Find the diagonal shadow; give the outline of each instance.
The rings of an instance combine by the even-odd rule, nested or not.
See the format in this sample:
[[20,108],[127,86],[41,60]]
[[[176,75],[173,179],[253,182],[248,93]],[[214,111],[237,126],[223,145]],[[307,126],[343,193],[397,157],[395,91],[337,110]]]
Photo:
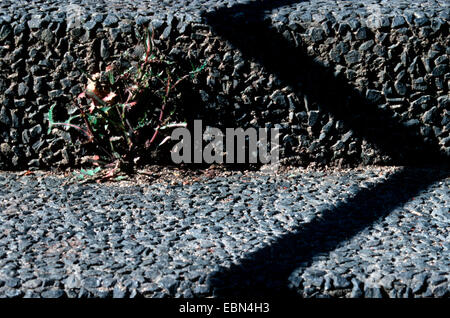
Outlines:
[[342,120],[353,132],[355,137],[363,138],[379,148],[381,152],[390,156],[393,163],[400,165],[436,162],[444,162],[449,159],[439,149],[440,147],[436,138],[429,138],[427,143],[420,135],[420,127],[403,123],[395,120],[394,112],[388,108],[379,107],[380,101],[368,99],[348,83],[346,79],[335,77],[333,70],[324,66],[309,56],[301,45],[297,47],[285,38],[272,26],[270,21],[263,17],[268,10],[302,1],[287,0],[277,1],[262,0],[246,4],[239,4],[229,8],[222,8],[218,10],[204,15],[208,24],[212,26],[214,32],[234,45],[246,58],[258,61],[268,72],[277,76],[284,84],[294,88],[301,85],[300,93],[308,97],[309,103],[332,115],[337,120]]
[[450,175],[448,170],[439,171],[434,169],[431,174],[429,169],[406,168],[392,174],[385,182],[376,184],[372,188],[360,190],[356,195],[345,203],[333,209],[324,211],[321,218],[314,219],[309,223],[301,225],[296,232],[285,235],[273,243],[249,255],[238,265],[233,265],[229,268],[214,273],[209,280],[216,296],[294,296],[296,292],[288,288],[288,279],[292,272],[302,263],[310,263],[317,254],[330,252],[337,248],[340,243],[354,236],[378,220],[384,218],[394,209],[401,206],[413,197],[418,195],[431,184]]
[[[301,1],[287,0],[275,1],[263,0],[244,4],[239,4],[204,14],[204,18],[217,34],[238,48],[244,57],[257,60],[269,73],[275,74],[285,84],[294,87],[301,85],[301,92],[322,111],[330,113],[337,119],[344,121],[353,131],[356,136],[365,139],[379,148],[381,152],[390,156],[395,164],[408,165],[448,162],[448,158],[440,152],[438,143],[436,139],[424,141],[417,126],[407,126],[396,120],[394,114],[388,109],[379,107],[377,103],[362,95],[342,78],[335,77],[332,71],[309,56],[301,46],[297,47],[283,37],[264,16],[268,10],[296,3]],[[260,295],[292,295],[292,291],[287,288],[288,278],[300,262],[309,262],[317,254],[334,250],[339,243],[355,235],[406,202],[433,183],[449,175],[448,172],[431,174],[425,170],[405,169],[394,174],[387,180],[371,189],[362,190],[346,204],[324,212],[322,217],[302,226],[294,233],[286,235],[274,243],[247,256],[240,264],[213,274],[210,279],[210,284],[214,288],[216,296],[243,295],[251,296]]]

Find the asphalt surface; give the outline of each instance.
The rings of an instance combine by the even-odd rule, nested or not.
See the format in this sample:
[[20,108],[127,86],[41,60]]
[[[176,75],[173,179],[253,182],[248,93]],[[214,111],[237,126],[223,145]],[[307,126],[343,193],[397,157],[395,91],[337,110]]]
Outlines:
[[295,295],[301,297],[448,297],[450,288],[450,236],[450,181],[448,168],[374,168],[322,171],[307,169],[295,169],[276,174],[259,172],[235,172],[229,175],[206,175],[189,182],[173,173],[164,179],[149,182],[132,180],[106,184],[88,184],[68,183],[67,178],[38,171],[32,174],[0,172],[0,297],[197,297],[239,295]]

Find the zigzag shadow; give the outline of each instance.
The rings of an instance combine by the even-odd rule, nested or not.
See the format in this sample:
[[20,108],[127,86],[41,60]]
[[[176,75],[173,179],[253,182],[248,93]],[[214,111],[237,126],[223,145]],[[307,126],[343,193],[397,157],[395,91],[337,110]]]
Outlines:
[[[310,101],[319,106],[321,110],[332,114],[337,119],[343,120],[356,134],[377,146],[382,152],[389,155],[396,165],[410,165],[448,162],[448,158],[440,152],[437,140],[426,142],[419,135],[418,127],[407,127],[393,119],[391,112],[369,101],[343,79],[336,78],[331,70],[313,60],[304,50],[291,44],[271,26],[270,22],[264,20],[264,11],[299,2],[294,0],[274,1],[263,0],[255,3],[234,5],[230,8],[223,8],[213,12],[205,13],[204,17],[216,34],[232,43],[245,57],[257,60],[270,73],[274,74],[284,83],[294,88],[301,82],[301,93],[307,95]],[[249,255],[238,265],[213,273],[209,281],[214,291],[215,296],[293,296],[297,294],[287,287],[289,276],[299,263],[311,261],[315,254],[333,251],[339,243],[355,235],[406,202],[433,183],[449,175],[448,171],[431,175],[426,170],[404,169],[390,177],[386,182],[377,185],[372,189],[361,190],[356,196],[347,203],[335,209],[325,211],[322,217],[300,227],[297,232],[285,235],[276,242]],[[280,255],[288,255],[284,260]]]

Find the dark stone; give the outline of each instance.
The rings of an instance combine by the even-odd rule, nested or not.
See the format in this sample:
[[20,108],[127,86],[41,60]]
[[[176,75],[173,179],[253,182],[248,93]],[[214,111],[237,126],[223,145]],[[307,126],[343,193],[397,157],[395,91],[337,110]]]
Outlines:
[[395,16],[392,21],[391,27],[394,28],[398,28],[402,27],[406,25],[406,23],[405,19],[401,16]]
[[94,289],[99,287],[100,285],[100,280],[98,278],[94,277],[88,277],[83,280],[83,287],[85,287],[87,289]]
[[421,293],[426,286],[426,281],[428,277],[429,276],[425,273],[420,273],[422,274],[415,275],[413,279],[412,288],[412,292],[415,294],[417,294]]
[[394,86],[396,91],[399,95],[404,96],[407,94],[407,86],[402,82],[398,80],[394,82]]
[[88,31],[94,30],[97,26],[98,24],[95,20],[91,20],[83,24],[83,27]]
[[122,286],[117,285],[114,287],[113,294],[113,298],[122,298],[126,297],[127,293],[127,288],[126,288]]
[[41,40],[45,42],[48,45],[52,43],[53,43],[55,37],[51,30],[46,29],[42,31],[41,36]]
[[413,89],[415,90],[422,91],[426,91],[428,87],[428,86],[424,78],[421,77],[414,80],[413,85]]
[[364,40],[368,38],[370,30],[369,29],[365,27],[361,27],[356,32],[355,36],[357,40]]
[[103,24],[105,27],[109,27],[114,25],[117,24],[118,20],[117,16],[116,16],[112,14],[108,14],[104,21],[103,20]]
[[9,278],[5,280],[5,285],[8,287],[12,288],[16,288],[20,286],[20,280],[17,278]]
[[41,297],[46,298],[62,298],[65,294],[63,290],[56,289],[52,289],[52,290],[45,291],[41,293]]
[[21,97],[25,96],[27,95],[29,90],[28,86],[24,83],[20,83],[18,86],[18,96]]
[[360,281],[353,277],[351,281],[353,286],[352,291],[350,297],[355,298],[361,298],[364,294],[361,288],[362,284]]
[[434,18],[431,23],[431,29],[435,32],[439,32],[445,24],[445,21],[439,18]]
[[43,21],[38,17],[33,17],[32,19],[27,22],[29,28],[32,29],[40,29],[42,25]]
[[442,283],[443,282],[445,282],[447,280],[445,276],[441,275],[432,275],[432,276],[429,281],[431,285],[435,286]]
[[159,285],[169,292],[172,296],[173,295],[176,293],[176,289],[178,288],[179,282],[177,281],[175,276],[169,276],[171,275],[163,277],[159,282]]
[[358,50],[363,52],[368,50],[374,45],[374,41],[372,40],[368,40],[370,41],[367,41],[362,44],[361,45]]
[[64,92],[62,90],[58,89],[57,90],[53,90],[48,92],[48,95],[50,99],[54,99],[59,97],[63,95]]
[[114,42],[118,41],[118,38],[121,32],[121,29],[119,28],[111,28],[109,31],[111,37],[111,41]]
[[318,122],[320,116],[320,112],[318,111],[313,110],[308,113],[308,124],[310,127],[314,127]]
[[8,38],[8,37],[12,32],[12,28],[8,25],[3,25],[0,30],[0,41],[3,41]]
[[335,275],[334,277],[333,275],[333,284],[335,288],[339,289],[343,289],[350,288],[351,286],[351,284],[349,280],[339,275]]
[[152,26],[154,30],[158,30],[164,26],[165,24],[165,22],[159,19],[153,19],[151,22],[151,26]]
[[423,17],[419,17],[418,19],[417,16],[414,20],[415,25],[419,27],[424,26],[424,25],[429,23],[430,21],[428,17],[424,16]]
[[91,18],[92,18],[92,20],[98,23],[102,23],[105,17],[104,14],[98,13],[94,13]]
[[11,288],[6,290],[5,295],[9,298],[18,298],[22,296],[23,294],[22,290],[16,289]]
[[161,39],[165,40],[169,38],[172,30],[172,28],[170,25],[166,27],[161,35]]
[[6,108],[6,107],[3,106],[0,111],[0,123],[1,123],[8,127],[11,123],[10,117]]
[[433,107],[422,115],[422,121],[427,124],[431,124],[433,123],[436,116],[437,110],[437,106]]
[[380,287],[366,287],[364,291],[366,299],[367,298],[383,298],[383,295]]
[[449,60],[447,56],[445,55],[440,55],[442,56],[437,57],[434,62],[437,65],[441,64],[445,64],[448,63]]
[[30,137],[33,139],[34,139],[41,135],[42,133],[42,126],[39,124],[37,124],[29,130]]
[[303,277],[304,279],[304,285],[307,286],[314,286],[320,289],[322,286],[324,282],[324,278],[323,277],[309,276],[307,275]]
[[448,285],[445,283],[444,283],[437,286],[432,289],[432,292],[435,297],[441,298],[446,297],[446,296],[449,292]]
[[380,44],[378,44],[374,46],[373,51],[377,56],[382,57],[386,56],[387,52],[387,51],[386,47]]
[[359,52],[355,50],[351,50],[348,54],[345,55],[345,60],[348,65],[352,65],[361,61],[361,56]]
[[109,50],[110,49],[109,45],[108,40],[104,39],[102,39],[100,43],[100,55],[103,59],[107,59],[110,55]]
[[381,92],[373,89],[368,89],[366,93],[366,99],[371,103],[376,104],[380,102],[382,100],[383,96]]
[[137,16],[135,19],[137,25],[147,25],[149,23],[150,19],[149,17],[145,16]]
[[352,18],[347,21],[347,22],[351,29],[353,31],[358,30],[356,29],[360,28],[361,24],[359,20],[355,18]]
[[448,72],[448,65],[446,64],[442,64],[438,65],[433,69],[432,76],[435,77],[443,76],[444,74]]
[[209,294],[210,294],[211,289],[209,285],[206,285],[202,284],[200,285],[196,285],[193,290],[193,293],[198,297],[203,297]]
[[39,287],[42,286],[42,280],[38,279],[32,279],[23,283],[22,286],[23,287],[27,289],[34,289]]
[[345,35],[346,33],[350,31],[350,26],[348,24],[344,23],[342,24],[340,24],[338,29],[338,33],[341,35]]
[[284,107],[288,106],[287,105],[286,99],[284,95],[281,91],[275,91],[270,97],[273,102],[278,105],[279,105],[284,108]]
[[310,29],[309,34],[311,41],[315,42],[319,42],[323,40],[325,36],[324,30],[321,28],[315,28],[315,27]]

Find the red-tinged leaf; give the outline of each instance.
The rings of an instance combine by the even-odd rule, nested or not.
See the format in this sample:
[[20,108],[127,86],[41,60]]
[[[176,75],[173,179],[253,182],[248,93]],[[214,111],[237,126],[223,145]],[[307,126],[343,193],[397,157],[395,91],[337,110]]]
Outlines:
[[92,100],[91,105],[88,110],[89,110],[89,113],[92,113],[95,109],[96,106],[94,102]]
[[76,129],[84,133],[89,139],[89,141],[92,141],[93,137],[93,135],[88,131],[87,131],[79,126],[73,124],[67,123],[53,123],[53,125],[62,125],[71,127]]
[[158,146],[158,147],[161,146],[169,140],[171,139],[171,136],[167,136]]
[[98,155],[94,155],[92,158],[92,160],[100,160],[100,157]]
[[146,51],[145,62],[146,64],[150,55],[150,53],[152,49],[152,39],[153,41],[154,32],[152,32],[152,36],[150,38],[150,32],[147,28],[146,45]]
[[82,99],[80,98],[85,98],[86,96],[86,94],[84,90],[83,92],[78,95],[78,98]]
[[110,178],[114,176],[115,172],[115,169],[111,169],[103,178],[104,179]]
[[114,99],[117,95],[116,93],[112,92],[111,92],[101,100],[103,100],[103,101],[108,103],[113,101]]

